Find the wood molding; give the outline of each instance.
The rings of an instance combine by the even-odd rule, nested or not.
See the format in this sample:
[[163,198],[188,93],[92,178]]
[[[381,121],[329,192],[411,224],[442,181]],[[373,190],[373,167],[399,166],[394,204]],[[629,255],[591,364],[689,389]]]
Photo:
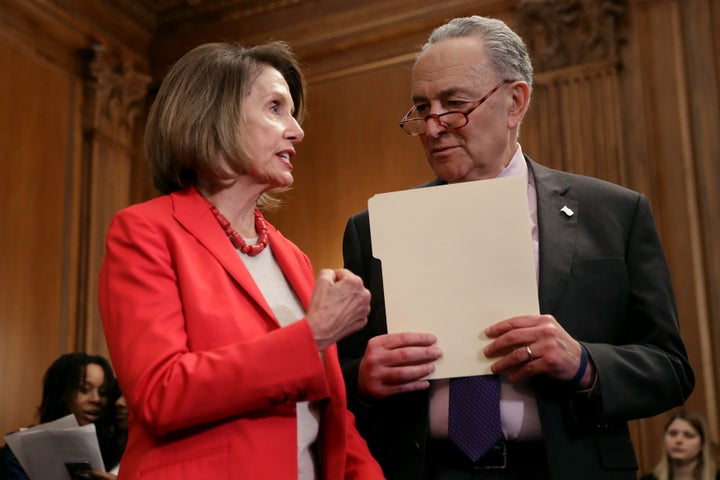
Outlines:
[[159,26],[151,51],[154,78],[161,78],[168,66],[192,47],[208,41],[237,41],[249,46],[275,39],[287,41],[304,64],[310,67],[309,75],[323,78],[364,65],[377,65],[389,59],[416,53],[432,29],[440,24],[438,18],[477,14],[491,15],[506,11],[515,4],[516,0],[417,0],[410,4],[405,0],[390,0],[361,2],[329,0],[319,0],[315,2],[298,2],[274,12],[262,12],[250,17],[222,19],[202,25],[194,25],[192,29],[171,25]]
[[70,0],[62,2],[58,0],[4,0],[0,5],[0,25],[7,33],[11,34],[23,44],[32,46],[38,55],[79,73],[83,68],[83,59],[79,53],[95,44],[103,44],[109,49],[121,51],[124,56],[141,65],[143,69],[147,68],[147,52],[152,36],[150,27],[130,18],[122,11],[112,8],[111,2],[106,1],[102,2],[78,0]]

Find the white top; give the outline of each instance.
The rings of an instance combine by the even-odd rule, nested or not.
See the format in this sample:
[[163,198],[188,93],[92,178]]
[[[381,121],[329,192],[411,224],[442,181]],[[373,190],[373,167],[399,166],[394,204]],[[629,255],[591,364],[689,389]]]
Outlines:
[[[306,313],[295,293],[292,289],[272,254],[270,244],[261,253],[255,256],[250,256],[243,254],[238,250],[240,256],[281,326],[286,326],[305,317]],[[316,480],[317,472],[312,447],[318,436],[319,428],[320,413],[317,403],[304,401],[296,403],[298,428],[298,480]],[[256,243],[258,238],[250,239],[245,238],[245,242],[249,245]]]

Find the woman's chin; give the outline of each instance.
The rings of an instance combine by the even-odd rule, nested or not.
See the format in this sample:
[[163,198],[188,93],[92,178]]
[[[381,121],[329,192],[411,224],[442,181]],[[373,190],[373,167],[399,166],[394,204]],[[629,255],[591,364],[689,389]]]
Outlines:
[[263,185],[265,191],[281,188],[287,188],[293,185],[294,181],[294,178],[291,172],[284,172],[277,175],[272,176],[268,175],[261,177],[257,175],[253,175],[254,181],[259,185]]
[[272,188],[287,188],[292,186],[294,182],[294,179],[291,173],[288,173],[279,178],[277,184]]

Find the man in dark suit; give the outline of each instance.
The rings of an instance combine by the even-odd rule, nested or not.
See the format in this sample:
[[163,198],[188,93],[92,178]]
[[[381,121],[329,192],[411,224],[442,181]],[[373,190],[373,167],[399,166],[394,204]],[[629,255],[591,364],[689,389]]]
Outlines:
[[[527,179],[528,204],[538,280],[540,315],[524,315],[498,322],[484,332],[493,340],[484,350],[500,380],[500,414],[503,438],[478,460],[469,459],[448,436],[449,380],[425,380],[441,353],[432,334],[419,332],[387,333],[381,265],[372,255],[367,210],[348,219],[343,246],[346,267],[362,277],[372,296],[372,310],[366,328],[339,343],[350,405],[360,430],[389,480],[454,479],[635,480],[637,464],[627,424],[629,420],[651,416],[683,403],[694,388],[694,376],[681,338],[668,268],[646,196],[600,180],[553,170],[539,165],[523,154],[517,140],[520,124],[528,106],[532,89],[532,67],[524,42],[502,22],[477,16],[455,19],[435,30],[421,51],[413,69],[412,94],[414,106],[401,122],[406,132],[418,136],[437,179],[425,185],[472,181],[517,175]],[[452,233],[428,231],[428,236]]]

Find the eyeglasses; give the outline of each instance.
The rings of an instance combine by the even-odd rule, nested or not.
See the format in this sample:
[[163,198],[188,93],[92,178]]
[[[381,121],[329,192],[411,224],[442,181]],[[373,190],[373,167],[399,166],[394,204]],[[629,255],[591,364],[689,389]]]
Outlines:
[[446,112],[441,114],[429,114],[422,117],[409,118],[416,110],[417,106],[412,107],[399,123],[400,127],[408,134],[413,135],[420,135],[426,133],[428,120],[433,118],[437,121],[439,125],[448,130],[454,130],[464,127],[469,121],[468,115],[486,101],[498,90],[506,83],[512,83],[514,80],[505,79],[500,82],[485,95],[464,111],[455,110]]

